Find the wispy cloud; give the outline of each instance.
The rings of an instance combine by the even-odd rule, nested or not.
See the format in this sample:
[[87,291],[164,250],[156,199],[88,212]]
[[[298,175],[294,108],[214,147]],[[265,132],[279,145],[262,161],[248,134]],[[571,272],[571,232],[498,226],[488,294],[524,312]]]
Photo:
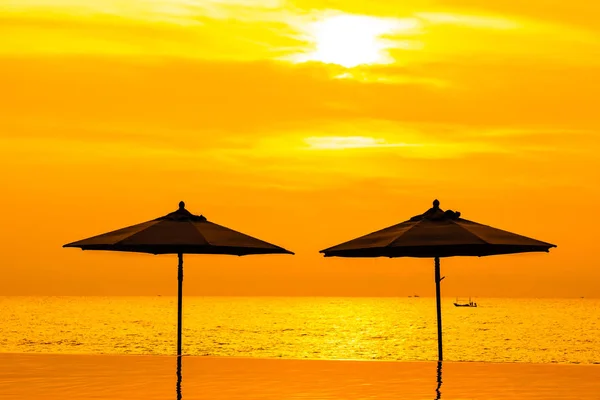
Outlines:
[[307,145],[309,149],[316,150],[333,150],[356,149],[381,148],[419,147],[419,144],[399,143],[391,143],[386,140],[387,139],[362,136],[315,136],[305,138],[304,141]]
[[[0,47],[0,55],[61,55],[65,54],[110,55],[145,57],[173,57],[193,59],[278,60],[336,62],[347,67],[380,63],[411,65],[467,54],[489,56],[531,58],[551,58],[556,62],[572,63],[577,59],[591,60],[599,52],[598,35],[587,30],[516,15],[442,9],[434,5],[427,7],[417,4],[409,4],[399,11],[389,5],[376,3],[368,6],[374,13],[358,14],[354,3],[340,3],[337,9],[323,9],[321,4],[305,10],[302,4],[274,0],[254,1],[232,0],[99,0],[83,2],[72,0],[5,0],[0,6],[0,33],[4,37]],[[480,31],[477,35],[470,34],[473,29]],[[381,79],[371,74],[368,79]]]
[[522,24],[513,19],[503,17],[480,15],[473,15],[454,13],[426,12],[415,13],[415,17],[429,24],[449,25],[453,25],[471,28],[490,30],[512,30],[521,28]]

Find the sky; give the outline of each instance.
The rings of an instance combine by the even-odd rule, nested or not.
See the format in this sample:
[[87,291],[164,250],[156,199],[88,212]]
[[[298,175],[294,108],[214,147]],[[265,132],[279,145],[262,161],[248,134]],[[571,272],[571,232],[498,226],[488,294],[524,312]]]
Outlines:
[[63,244],[168,214],[184,199],[189,210],[218,223],[295,251],[296,256],[186,256],[185,295],[268,296],[434,296],[433,261],[417,259],[324,259],[317,251],[410,218],[427,210],[436,197],[444,208],[460,211],[465,218],[559,245],[549,253],[442,260],[444,296],[515,297],[600,297],[600,261],[595,255],[600,214],[600,117],[597,98],[600,88],[600,3],[587,0],[558,1],[476,0],[339,1],[333,0],[3,0],[0,5],[0,207],[4,213],[0,231],[0,295],[174,295],[177,289],[176,257],[82,251],[62,248]]

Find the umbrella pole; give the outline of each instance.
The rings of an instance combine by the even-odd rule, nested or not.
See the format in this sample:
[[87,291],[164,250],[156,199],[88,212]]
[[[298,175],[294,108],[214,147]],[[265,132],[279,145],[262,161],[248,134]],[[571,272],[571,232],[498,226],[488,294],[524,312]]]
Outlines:
[[177,338],[177,355],[181,357],[182,343],[182,300],[183,278],[183,254],[178,252],[178,315]]
[[442,328],[441,307],[440,284],[441,283],[440,270],[440,261],[439,257],[435,257],[435,270],[436,292],[437,314],[437,320],[438,342],[438,361],[443,361],[442,338]]

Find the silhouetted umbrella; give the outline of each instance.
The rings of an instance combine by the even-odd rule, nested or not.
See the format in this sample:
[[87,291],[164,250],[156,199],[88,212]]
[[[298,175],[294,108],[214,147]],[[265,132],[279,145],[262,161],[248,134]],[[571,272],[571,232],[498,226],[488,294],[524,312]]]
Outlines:
[[185,209],[185,203],[180,201],[178,210],[162,217],[153,220],[64,245],[63,247],[77,247],[83,250],[101,250],[158,254],[178,254],[178,331],[177,354],[181,356],[182,302],[183,262],[183,254],[220,254],[240,256],[258,254],[295,254],[285,249],[208,221],[204,216],[193,215]]
[[504,254],[531,252],[547,252],[556,245],[543,242],[460,218],[460,212],[444,211],[439,208],[439,200],[434,200],[432,208],[423,214],[401,223],[369,234],[321,251],[327,257],[335,256],[342,257],[406,257],[435,258],[435,270],[438,338],[438,359],[443,361],[440,286],[440,258],[456,256],[486,256]]

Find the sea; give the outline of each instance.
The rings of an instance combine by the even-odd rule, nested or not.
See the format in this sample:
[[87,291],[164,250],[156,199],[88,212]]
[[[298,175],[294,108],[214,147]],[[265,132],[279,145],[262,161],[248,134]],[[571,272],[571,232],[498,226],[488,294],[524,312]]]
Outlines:
[[[336,360],[437,361],[437,336],[435,299],[422,297],[402,298],[254,297],[190,297],[184,297],[183,318],[183,353],[194,356]],[[174,355],[176,347],[177,301],[175,297],[155,296],[151,297],[0,297],[0,353],[32,353],[104,355]],[[600,364],[600,299],[521,299],[477,298],[477,308],[454,307],[452,298],[443,298],[442,302],[444,358],[448,361],[584,364]]]

